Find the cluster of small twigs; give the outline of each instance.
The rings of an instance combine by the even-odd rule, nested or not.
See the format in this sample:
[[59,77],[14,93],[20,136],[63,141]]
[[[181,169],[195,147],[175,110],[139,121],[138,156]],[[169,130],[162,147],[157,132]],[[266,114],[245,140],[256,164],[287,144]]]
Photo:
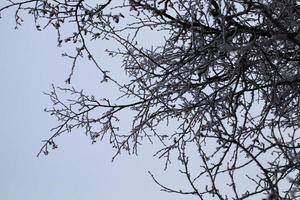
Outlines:
[[[180,172],[185,175],[191,187],[191,191],[176,190],[163,185],[150,173],[154,180],[164,191],[182,194],[194,195],[201,199],[252,199],[266,196],[270,199],[299,199],[299,148],[300,104],[299,100],[300,88],[300,3],[295,0],[234,0],[230,1],[216,0],[193,1],[177,0],[126,0],[117,3],[111,0],[91,2],[82,0],[29,0],[16,3],[12,2],[0,9],[0,14],[12,6],[16,8],[15,20],[18,27],[22,21],[21,15],[24,11],[33,14],[38,31],[52,25],[58,32],[58,45],[73,42],[76,47],[76,55],[63,54],[72,59],[72,70],[66,82],[70,83],[77,60],[82,57],[90,59],[103,74],[103,81],[109,81],[119,86],[122,96],[131,97],[132,102],[127,104],[112,103],[107,99],[89,96],[73,88],[55,88],[48,94],[53,103],[53,107],[45,110],[58,118],[59,125],[51,130],[55,133],[45,143],[39,153],[48,153],[49,146],[56,148],[55,138],[65,132],[82,127],[94,143],[99,138],[108,137],[118,154],[123,150],[137,154],[137,147],[145,137],[152,142],[155,137],[163,146],[155,155],[166,160],[166,170],[173,154],[177,154],[183,168]],[[122,47],[118,50],[108,49],[109,55],[123,57],[123,67],[131,81],[122,85],[99,65],[86,44],[97,39],[107,39],[116,41]],[[139,45],[137,37],[141,34],[159,31],[166,35],[165,43],[151,49],[146,49]],[[118,123],[118,113],[123,110],[131,110],[135,113],[131,132],[127,134],[120,134]],[[62,37],[64,23],[73,23],[76,27],[72,36]],[[164,133],[161,126],[164,122],[178,125],[174,132]],[[56,89],[69,94],[72,100],[63,101]],[[193,168],[190,163],[195,157],[200,158],[197,168]]]

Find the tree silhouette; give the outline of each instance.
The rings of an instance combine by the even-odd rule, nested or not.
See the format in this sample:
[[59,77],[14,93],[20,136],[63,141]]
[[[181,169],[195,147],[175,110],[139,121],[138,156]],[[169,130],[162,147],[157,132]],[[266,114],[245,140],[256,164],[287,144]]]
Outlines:
[[[296,0],[234,0],[230,1],[220,0],[189,1],[181,0],[129,0],[119,1],[57,0],[31,0],[16,2],[10,1],[0,9],[0,15],[9,10],[15,10],[16,28],[22,24],[22,15],[28,13],[33,16],[38,31],[50,27],[56,29],[58,34],[57,40],[58,46],[73,42],[75,54],[62,54],[72,60],[72,68],[66,83],[71,84],[74,70],[78,59],[86,58],[92,61],[102,74],[101,82],[110,82],[120,88],[120,99],[116,101],[99,97],[90,96],[71,87],[64,88],[56,87],[48,94],[54,106],[45,110],[58,119],[58,126],[52,129],[53,135],[46,140],[39,153],[48,154],[48,149],[57,147],[54,139],[65,132],[82,127],[93,142],[108,137],[117,155],[122,151],[135,153],[144,140],[157,143],[161,146],[155,155],[165,161],[165,170],[172,159],[177,159],[181,162],[180,172],[185,175],[190,187],[190,191],[177,190],[161,184],[157,178],[149,172],[153,179],[164,191],[193,196],[200,199],[300,199],[299,157],[300,95],[300,2]],[[87,45],[96,40],[109,40],[118,44],[120,48],[107,50],[108,56],[123,58],[122,68],[128,76],[129,81],[123,84],[102,67]],[[139,36],[145,40],[152,40],[156,38],[143,38],[145,32],[151,33],[160,32],[166,39],[159,45],[148,49],[139,44]],[[126,134],[119,131],[119,113],[129,110],[134,114],[131,132]],[[161,131],[163,127],[170,124],[177,125],[173,131]],[[73,29],[73,33],[69,35],[65,27],[70,25]],[[61,91],[68,94],[68,101],[60,96]],[[195,160],[197,168],[190,167]]]

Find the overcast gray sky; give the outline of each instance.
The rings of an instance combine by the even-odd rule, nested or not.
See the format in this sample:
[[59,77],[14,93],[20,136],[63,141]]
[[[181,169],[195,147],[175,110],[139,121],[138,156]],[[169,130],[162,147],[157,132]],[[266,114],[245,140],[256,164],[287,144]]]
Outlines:
[[[66,50],[56,46],[56,34],[50,30],[39,32],[35,31],[32,19],[26,20],[23,26],[18,30],[14,30],[13,13],[5,13],[0,21],[1,36],[0,41],[0,114],[1,135],[0,146],[0,199],[11,200],[50,200],[57,199],[89,200],[102,199],[108,200],[123,199],[137,200],[142,199],[146,200],[159,199],[190,199],[185,196],[181,196],[160,192],[158,187],[152,180],[146,171],[150,170],[160,178],[162,182],[178,188],[179,186],[184,185],[182,179],[174,174],[177,170],[171,166],[170,172],[163,173],[163,162],[151,157],[154,152],[147,146],[141,149],[139,157],[122,155],[111,164],[111,158],[114,152],[106,142],[97,143],[92,146],[88,137],[79,131],[59,137],[57,141],[59,148],[48,155],[37,158],[36,155],[42,145],[41,140],[45,139],[50,136],[49,130],[56,125],[56,120],[42,111],[44,108],[51,105],[49,99],[41,92],[50,90],[52,83],[63,86],[69,72],[70,63],[60,55]],[[90,62],[81,62],[74,79],[74,86],[85,88],[88,92],[109,93],[110,90],[100,91],[98,84],[100,80],[97,72]],[[117,61],[108,60],[109,64],[118,67]]]

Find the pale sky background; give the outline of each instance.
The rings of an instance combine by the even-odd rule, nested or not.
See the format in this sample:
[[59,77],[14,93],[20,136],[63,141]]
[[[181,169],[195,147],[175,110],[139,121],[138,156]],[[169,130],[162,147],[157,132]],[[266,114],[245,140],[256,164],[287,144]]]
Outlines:
[[[36,155],[42,145],[41,140],[48,138],[50,134],[50,129],[57,124],[56,120],[43,111],[44,107],[52,105],[47,97],[41,93],[49,91],[52,83],[63,87],[70,68],[70,61],[60,56],[67,49],[57,48],[55,32],[51,29],[40,32],[35,31],[32,18],[27,18],[20,30],[14,30],[14,24],[13,13],[6,12],[0,20],[1,35],[0,40],[0,115],[1,134],[0,147],[0,199],[7,200],[61,200],[65,199],[80,200],[111,200],[124,199],[137,200],[142,199],[146,200],[159,199],[169,200],[184,199],[196,199],[183,196],[161,192],[159,187],[153,181],[146,171],[151,170],[164,184],[178,188],[183,185],[185,180],[176,174],[176,165],[171,166],[169,172],[163,172],[163,162],[151,157],[154,152],[149,145],[142,148],[138,157],[122,154],[112,164],[111,159],[114,154],[114,150],[105,141],[91,145],[89,138],[84,135],[82,131],[74,132],[58,138],[57,143],[60,147],[48,155],[37,158]],[[74,86],[85,88],[88,92],[103,93],[109,94],[110,90],[102,91],[98,84],[100,79],[94,66],[88,62],[81,62],[74,79]],[[118,67],[118,61],[106,60],[107,64]]]
[[[57,48],[56,35],[54,29],[47,29],[41,32],[36,31],[32,16],[25,17],[25,23],[18,30],[14,30],[14,14],[13,9],[3,14],[0,20],[0,127],[0,200],[63,200],[67,199],[78,200],[141,200],[151,200],[155,199],[172,200],[183,199],[188,200],[197,199],[196,197],[186,196],[161,192],[148,173],[150,171],[165,185],[175,189],[190,189],[184,176],[178,173],[178,161],[174,161],[168,170],[164,172],[164,161],[151,157],[157,150],[154,145],[143,145],[139,152],[139,156],[130,156],[122,153],[112,164],[111,159],[115,152],[106,140],[92,145],[89,139],[81,129],[57,138],[58,149],[50,152],[48,156],[35,157],[42,145],[41,141],[51,136],[50,129],[57,125],[56,119],[44,112],[44,108],[52,105],[48,97],[42,93],[50,91],[52,83],[58,86],[64,86],[70,70],[71,64],[69,60],[61,56],[62,53],[71,51],[69,47]],[[78,90],[83,89],[88,94],[94,94],[96,98],[109,97],[117,97],[115,90],[109,87],[104,87],[100,84],[101,74],[91,62],[84,60],[78,63],[72,83]],[[114,48],[113,43],[99,41],[94,46],[93,51],[104,68],[111,71],[114,77],[124,78],[120,71],[120,60],[108,58],[103,55],[103,49]],[[155,43],[159,43],[159,39],[152,33],[148,35],[143,33],[143,43],[148,47]],[[129,131],[131,124],[123,120],[121,124],[123,126],[122,131]],[[244,181],[241,188],[250,187]],[[121,115],[126,118],[130,113],[125,112]],[[205,181],[201,181],[201,186],[205,186]],[[219,183],[225,185],[226,181]],[[198,168],[197,162],[194,167]]]

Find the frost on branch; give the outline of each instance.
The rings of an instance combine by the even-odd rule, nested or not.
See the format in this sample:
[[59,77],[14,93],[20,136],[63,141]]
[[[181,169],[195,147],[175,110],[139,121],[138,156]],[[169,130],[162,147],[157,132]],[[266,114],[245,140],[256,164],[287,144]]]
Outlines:
[[[70,75],[66,82],[72,84],[71,78],[78,59],[87,59],[92,61],[102,74],[98,79],[118,86],[120,90],[120,101],[89,96],[73,88],[55,88],[48,94],[54,106],[45,110],[57,118],[58,126],[52,129],[54,134],[46,141],[40,152],[48,153],[49,147],[57,148],[55,141],[59,135],[81,127],[93,142],[107,137],[116,150],[116,155],[123,151],[137,154],[137,148],[145,140],[151,143],[158,142],[160,147],[155,155],[165,161],[165,170],[173,159],[180,161],[180,174],[185,176],[191,190],[186,191],[165,186],[151,173],[152,178],[164,191],[181,194],[192,195],[200,199],[261,199],[265,197],[269,199],[299,199],[299,147],[300,105],[299,101],[300,87],[299,65],[300,57],[300,36],[299,32],[300,4],[295,0],[240,0],[236,1],[210,0],[200,1],[168,0],[80,1],[29,0],[17,3],[10,2],[0,10],[1,15],[11,7],[15,8],[15,19],[17,28],[22,22],[22,16],[26,13],[33,15],[38,31],[51,26],[58,31],[58,47],[71,43],[76,50],[74,55],[63,54],[72,60]],[[90,51],[89,45],[98,40],[109,40],[119,48],[106,50],[109,56],[123,58],[121,69],[125,71],[130,81],[121,85],[118,77],[114,77],[97,62],[97,56]],[[120,113],[127,111],[134,113],[131,132],[125,134],[119,128]],[[142,45],[143,41],[156,40],[152,35],[159,32],[166,38],[161,44],[148,48]],[[73,25],[73,33],[68,36],[64,27],[66,23]],[[175,127],[173,131],[164,131],[164,126]],[[60,92],[68,95],[68,99],[61,99]],[[122,104],[126,98],[128,103]],[[196,168],[193,163],[198,163]]]

